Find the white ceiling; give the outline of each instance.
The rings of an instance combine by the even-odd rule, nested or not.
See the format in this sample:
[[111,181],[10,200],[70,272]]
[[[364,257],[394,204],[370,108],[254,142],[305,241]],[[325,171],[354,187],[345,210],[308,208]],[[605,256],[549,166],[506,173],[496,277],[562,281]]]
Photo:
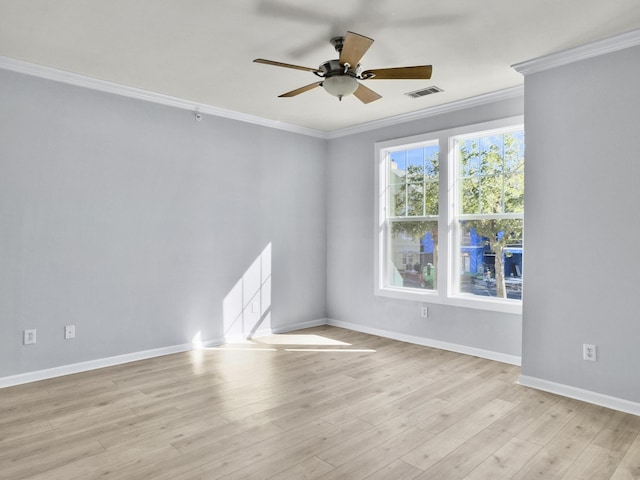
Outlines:
[[[329,132],[521,85],[524,79],[511,65],[640,28],[640,1],[634,0],[454,0],[447,2],[431,0],[227,0],[0,0],[0,56],[40,65],[284,123]],[[374,38],[375,42],[362,60],[364,69],[430,64],[435,68],[431,81],[369,80],[366,84],[384,97],[365,106],[352,96],[339,101],[319,88],[292,98],[280,99],[277,95],[318,80],[312,73],[252,63],[256,57],[313,67],[338,56],[328,40],[349,30]],[[408,98],[404,93],[434,85],[445,92],[417,99]]]

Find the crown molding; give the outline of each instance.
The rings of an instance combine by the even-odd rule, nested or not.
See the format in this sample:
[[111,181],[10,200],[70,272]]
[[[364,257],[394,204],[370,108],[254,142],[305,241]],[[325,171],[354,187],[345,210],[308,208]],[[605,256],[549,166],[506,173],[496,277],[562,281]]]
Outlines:
[[159,93],[115,83],[46,66],[39,65],[7,57],[0,56],[0,69],[6,70],[103,92],[154,103],[220,117],[323,139],[333,139],[408,122],[490,103],[523,95],[523,86],[517,86],[469,98],[377,120],[328,132],[286,123],[187,100]]
[[326,132],[268,119],[235,111],[183,99],[159,93],[102,80],[91,77],[31,63],[6,57],[0,55],[0,68],[32,76],[117,95],[206,114],[287,131],[314,137],[327,138]]
[[329,139],[338,138],[368,131],[387,127],[411,121],[418,120],[455,111],[474,107],[496,102],[502,100],[520,97],[524,95],[524,87],[521,85],[501,90],[439,105],[419,110],[385,118],[350,127],[332,131],[327,135]]
[[594,57],[624,49],[640,45],[640,29],[614,36],[598,41],[593,42],[577,47],[512,65],[516,71],[526,76],[527,75],[547,70]]

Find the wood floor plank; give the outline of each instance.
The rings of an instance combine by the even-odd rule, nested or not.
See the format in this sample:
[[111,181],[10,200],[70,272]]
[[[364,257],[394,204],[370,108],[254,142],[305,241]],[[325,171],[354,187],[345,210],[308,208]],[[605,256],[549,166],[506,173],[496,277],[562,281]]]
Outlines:
[[572,465],[594,439],[613,415],[613,411],[593,405],[585,405],[560,431],[554,438],[541,449],[539,453],[535,456],[514,476],[514,480],[546,479],[561,479],[568,472]]
[[482,463],[488,457],[504,445],[511,437],[510,433],[494,431],[485,427],[485,429],[467,441],[430,467],[422,475],[417,477],[418,480],[432,479],[437,478],[446,478],[449,480],[455,480],[462,479]]
[[576,401],[568,398],[559,399],[559,400],[542,413],[525,428],[518,433],[518,438],[544,446],[555,436],[559,433],[576,414],[576,413],[583,405]]
[[[449,402],[450,406],[438,412],[434,415],[424,420],[418,424],[419,427],[437,434],[445,430],[472,415],[489,402],[496,399],[496,395],[502,392],[503,385],[486,383],[479,385],[475,385],[475,389],[470,391],[464,398],[460,398],[456,403]],[[512,406],[515,405],[508,402],[504,402]]]
[[26,451],[24,456],[15,456],[7,462],[3,462],[0,475],[0,479],[13,480],[22,480],[54,469],[60,466],[67,464],[104,452],[104,449],[100,443],[95,441],[76,444],[58,443],[51,445],[46,449],[41,449],[34,451]]
[[464,480],[506,480],[511,478],[534,456],[543,448],[536,444],[517,438],[511,438],[467,475],[464,478]]
[[384,404],[366,412],[359,412],[357,417],[364,421],[376,425],[422,405],[429,401],[435,400],[435,404],[442,406],[439,408],[427,411],[433,414],[452,404],[437,397],[438,388],[438,382],[431,383],[427,382],[415,391],[405,396],[390,401]]
[[333,466],[339,466],[347,462],[356,458],[378,446],[383,445],[391,440],[404,435],[408,432],[412,432],[412,438],[417,441],[418,438],[422,443],[433,436],[428,432],[415,430],[400,417],[394,417],[394,418],[377,426],[369,428],[358,435],[345,439],[338,444],[329,449],[318,452],[317,456]]
[[313,480],[332,470],[334,466],[332,466],[317,457],[313,456],[303,460],[302,462],[295,464],[268,478],[267,480],[290,480],[294,479],[299,480]]
[[159,458],[175,458],[181,454],[169,446],[164,445],[156,448],[128,448],[115,451],[106,451],[70,462],[65,463],[55,468],[51,468],[38,474],[28,477],[29,480],[69,480],[102,479],[107,480],[117,478],[134,479],[145,465],[153,464]]
[[318,477],[318,480],[362,480],[371,475],[387,467],[391,462],[388,457],[379,455],[379,449],[372,449],[337,467]]
[[396,480],[411,480],[417,478],[423,471],[400,460],[396,460],[371,475],[367,476],[365,480],[387,480],[391,479]]
[[431,439],[401,458],[406,462],[424,470],[426,470],[453,452],[459,447],[513,409],[515,405],[497,399],[490,402],[465,418],[460,420]]
[[614,451],[600,447],[594,444],[589,444],[581,453],[563,476],[563,480],[608,480],[616,469],[626,451]]
[[329,326],[321,326],[281,335],[139,361],[0,390],[0,480],[251,480],[328,480],[513,479],[640,479],[640,418],[517,385],[519,367]]
[[612,475],[610,480],[635,480],[640,479],[640,434],[638,434],[632,444],[627,451]]

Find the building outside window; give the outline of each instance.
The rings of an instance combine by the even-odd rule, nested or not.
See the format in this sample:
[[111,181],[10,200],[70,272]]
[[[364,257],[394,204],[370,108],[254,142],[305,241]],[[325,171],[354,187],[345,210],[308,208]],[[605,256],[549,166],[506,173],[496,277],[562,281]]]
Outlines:
[[394,297],[512,312],[520,312],[523,287],[524,165],[524,131],[519,117],[511,119],[377,144],[378,214],[376,224],[376,294]]

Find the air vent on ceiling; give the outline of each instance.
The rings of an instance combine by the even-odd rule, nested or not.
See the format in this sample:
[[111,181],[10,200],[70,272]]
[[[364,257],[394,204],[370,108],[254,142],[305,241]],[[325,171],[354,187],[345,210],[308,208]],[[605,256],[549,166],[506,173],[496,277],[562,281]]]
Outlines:
[[439,92],[443,92],[444,91],[440,88],[436,86],[431,86],[424,89],[418,90],[411,92],[409,92],[404,94],[412,98],[419,98],[427,95],[434,94]]

